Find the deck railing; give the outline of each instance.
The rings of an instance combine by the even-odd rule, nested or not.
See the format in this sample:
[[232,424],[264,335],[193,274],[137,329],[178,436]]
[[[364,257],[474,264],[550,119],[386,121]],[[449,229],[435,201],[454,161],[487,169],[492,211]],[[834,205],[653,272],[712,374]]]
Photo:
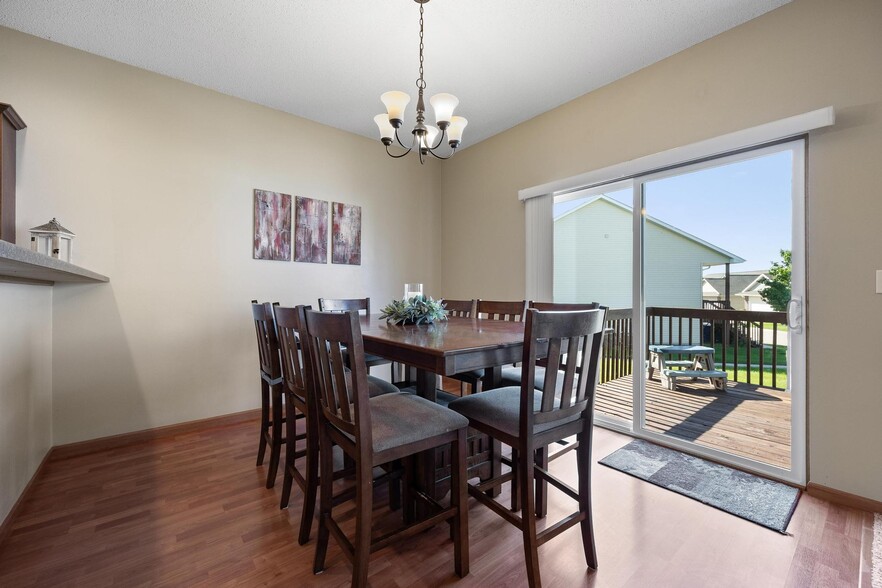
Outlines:
[[[786,312],[772,312],[655,307],[647,307],[646,330],[647,344],[680,345],[702,345],[714,347],[716,368],[730,372],[730,380],[778,389],[786,389],[786,377],[778,371],[786,369],[786,345],[782,341],[782,325],[786,325]],[[613,309],[608,312],[607,325],[610,329],[605,340],[600,378],[601,384],[632,374],[632,340],[631,309]]]
[[632,313],[631,309],[611,309],[607,312],[606,327],[610,329],[605,337],[602,355],[603,359],[600,372],[600,384],[630,375],[632,371]]

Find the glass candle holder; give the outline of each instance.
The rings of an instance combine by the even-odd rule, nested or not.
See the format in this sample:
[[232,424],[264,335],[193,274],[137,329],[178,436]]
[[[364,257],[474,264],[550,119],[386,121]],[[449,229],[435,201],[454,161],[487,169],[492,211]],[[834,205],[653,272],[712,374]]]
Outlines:
[[404,300],[409,300],[414,297],[418,296],[423,297],[423,284],[419,283],[406,283],[404,289]]

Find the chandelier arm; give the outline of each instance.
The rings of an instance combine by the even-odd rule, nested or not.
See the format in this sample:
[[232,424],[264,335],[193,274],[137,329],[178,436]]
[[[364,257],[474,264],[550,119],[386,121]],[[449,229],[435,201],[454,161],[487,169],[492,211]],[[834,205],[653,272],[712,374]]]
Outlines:
[[405,145],[401,141],[398,133],[398,129],[395,129],[395,138],[399,145],[403,148],[408,150],[409,151],[413,149],[415,142],[415,135],[412,135],[412,140],[410,146]]
[[456,148],[453,148],[449,155],[445,156],[441,156],[436,154],[433,150],[429,150],[428,152],[434,157],[441,160],[446,160],[451,158],[456,152]]
[[388,144],[385,148],[388,155],[393,158],[400,158],[404,157],[410,153],[412,149],[409,149],[398,155],[393,154],[389,149],[389,148]]
[[429,148],[431,152],[432,151],[438,148],[444,141],[447,135],[446,130],[445,128],[440,134],[438,140],[438,142],[433,146]]

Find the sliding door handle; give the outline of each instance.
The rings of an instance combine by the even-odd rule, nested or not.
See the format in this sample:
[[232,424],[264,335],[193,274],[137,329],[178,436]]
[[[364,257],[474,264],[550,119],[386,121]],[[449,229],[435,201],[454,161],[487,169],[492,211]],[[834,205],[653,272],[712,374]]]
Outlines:
[[801,333],[803,328],[803,314],[802,297],[795,297],[788,301],[787,310],[787,319],[788,329],[796,333]]

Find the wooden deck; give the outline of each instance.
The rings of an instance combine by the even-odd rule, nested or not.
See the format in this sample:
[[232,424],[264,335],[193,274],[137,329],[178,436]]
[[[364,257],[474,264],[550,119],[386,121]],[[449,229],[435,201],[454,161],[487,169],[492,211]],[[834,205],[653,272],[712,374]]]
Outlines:
[[[669,435],[673,437],[784,468],[790,469],[791,439],[791,403],[789,394],[781,391],[740,383],[730,382],[726,391],[716,391],[704,380],[693,382],[681,380],[675,391],[666,390],[656,376],[647,382],[647,406],[646,425],[648,430]],[[630,375],[599,385],[595,407],[598,413],[631,421],[632,415],[632,379]]]

